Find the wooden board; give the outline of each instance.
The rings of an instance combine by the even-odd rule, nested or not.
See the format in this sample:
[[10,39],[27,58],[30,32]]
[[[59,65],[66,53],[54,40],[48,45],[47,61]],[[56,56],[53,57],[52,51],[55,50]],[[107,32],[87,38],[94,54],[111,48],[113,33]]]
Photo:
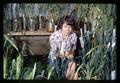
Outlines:
[[9,32],[8,35],[17,36],[18,35],[19,36],[24,35],[28,36],[26,35],[30,36],[28,35],[33,35],[38,36],[36,35],[41,36],[39,35],[44,36],[49,36],[54,32],[49,32],[45,30],[38,30],[36,31],[31,31],[19,32]]

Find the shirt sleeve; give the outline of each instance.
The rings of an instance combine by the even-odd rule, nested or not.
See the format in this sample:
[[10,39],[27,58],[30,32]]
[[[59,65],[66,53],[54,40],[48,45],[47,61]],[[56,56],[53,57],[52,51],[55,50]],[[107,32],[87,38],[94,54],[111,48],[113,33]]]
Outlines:
[[74,32],[71,36],[70,34],[70,39],[66,41],[65,46],[65,51],[74,51],[76,49],[76,45],[77,37],[75,33]]
[[49,41],[50,43],[50,51],[49,56],[52,61],[55,59],[56,59],[56,55],[57,47],[55,36],[53,33],[50,37]]
[[72,47],[71,45],[72,49],[70,50],[74,51],[76,48],[77,36],[75,33],[72,35],[71,42]]

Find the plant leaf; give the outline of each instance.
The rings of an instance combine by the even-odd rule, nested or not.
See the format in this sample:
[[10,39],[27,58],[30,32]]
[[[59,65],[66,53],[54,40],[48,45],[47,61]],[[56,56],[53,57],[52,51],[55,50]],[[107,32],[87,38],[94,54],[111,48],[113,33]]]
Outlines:
[[18,52],[18,49],[14,41],[11,40],[8,36],[4,34],[4,38],[9,41],[9,42]]
[[47,79],[49,80],[52,74],[52,72],[54,69],[54,67],[52,65],[48,72],[48,75]]

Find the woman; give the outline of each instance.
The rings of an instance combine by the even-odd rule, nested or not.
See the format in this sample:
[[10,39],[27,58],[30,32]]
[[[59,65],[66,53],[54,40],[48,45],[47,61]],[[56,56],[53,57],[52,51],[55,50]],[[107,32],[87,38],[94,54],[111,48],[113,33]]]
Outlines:
[[[75,19],[71,16],[64,16],[60,18],[58,23],[57,28],[59,30],[55,31],[52,35],[51,33],[50,40],[50,47],[51,47],[50,49],[49,60],[54,63],[54,61],[60,62],[59,61],[61,60],[59,59],[64,59],[68,62],[67,65],[67,69],[65,71],[65,78],[69,80],[74,80],[76,76],[75,75],[76,64],[74,60],[74,50],[76,49],[76,45],[77,37],[75,33],[74,32],[75,26],[76,22],[75,24]],[[56,65],[55,67],[57,67]]]

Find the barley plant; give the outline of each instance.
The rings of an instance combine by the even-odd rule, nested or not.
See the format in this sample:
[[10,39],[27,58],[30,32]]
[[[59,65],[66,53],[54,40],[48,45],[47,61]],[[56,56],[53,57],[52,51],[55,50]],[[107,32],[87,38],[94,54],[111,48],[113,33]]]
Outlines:
[[[23,55],[24,46],[23,45],[22,49],[18,49],[18,47],[13,37],[8,36],[10,35],[5,35],[4,33],[4,47],[3,62],[3,78],[6,79],[11,79],[15,80],[24,79],[34,79],[35,75],[36,67],[36,63],[35,61],[33,69],[29,69],[31,70],[23,68],[23,57],[24,53]],[[13,56],[16,58],[11,58],[12,54],[11,51],[12,53],[14,48],[16,52],[16,55]]]
[[[110,8],[109,10],[105,10],[105,12],[104,12],[96,5],[92,6],[91,4],[90,8],[90,12],[92,12],[92,15],[89,17],[91,22],[91,28],[93,29],[87,31],[83,37],[84,44],[84,48],[81,49],[80,57],[81,55],[82,57],[82,62],[78,64],[78,69],[77,67],[76,75],[78,72],[79,76],[79,79],[84,80],[92,80],[90,79],[99,80],[108,80],[113,79],[110,76],[112,71],[116,70],[116,63],[115,58],[116,60],[115,47],[116,49],[115,40],[115,33],[116,29],[114,24],[113,24],[115,20],[114,19],[111,11],[111,7],[110,5],[107,5],[107,9]],[[112,10],[113,12],[115,9]]]
[[[49,14],[53,16],[55,20],[56,19],[57,19],[59,15],[60,17],[64,15],[71,15],[75,17],[76,21],[78,21],[78,22],[82,20],[84,24],[83,28],[79,27],[79,24],[78,27],[80,32],[79,36],[80,46],[79,52],[75,58],[76,58],[77,62],[77,68],[75,74],[76,76],[78,73],[79,80],[113,80],[116,78],[115,73],[113,77],[113,72],[117,72],[116,71],[116,34],[115,36],[116,30],[116,8],[115,4],[53,4],[55,5],[49,4],[44,4],[44,7],[42,4],[38,4],[40,5],[36,7],[41,7],[43,8],[38,8],[40,13],[41,12],[47,16]],[[51,65],[48,65],[46,69],[42,69],[42,64],[34,61],[31,67],[24,67],[24,60],[23,56],[25,55],[24,50],[25,52],[25,45],[23,44],[21,48],[17,45],[15,40],[12,36],[4,34],[4,40],[3,51],[4,49],[3,58],[3,78],[6,79],[15,79],[13,80],[22,79],[27,80],[32,79],[43,80],[41,79],[48,80],[59,80],[64,79],[64,72],[63,72],[66,66],[63,62],[65,60],[62,60],[61,67],[56,67],[59,66],[55,63]],[[12,17],[11,12],[9,18],[6,12],[5,14],[4,25],[4,33],[8,32],[7,27],[8,19]],[[30,7],[29,8],[33,8],[34,3],[31,5],[25,5]],[[31,13],[29,14],[35,13],[30,10],[27,11]],[[6,11],[10,11],[9,7]],[[13,31],[17,31],[13,27]],[[10,5],[12,8],[11,4]],[[45,12],[46,9],[46,14]]]

